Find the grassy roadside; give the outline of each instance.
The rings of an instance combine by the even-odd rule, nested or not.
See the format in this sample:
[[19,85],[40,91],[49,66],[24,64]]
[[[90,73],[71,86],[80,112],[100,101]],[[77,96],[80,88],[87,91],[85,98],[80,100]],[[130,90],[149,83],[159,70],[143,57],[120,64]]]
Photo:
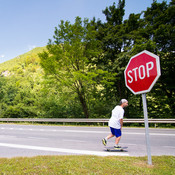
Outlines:
[[86,156],[37,156],[28,158],[24,157],[10,158],[11,159],[4,158],[0,158],[0,175],[21,175],[25,174],[30,175],[59,175],[80,175],[84,174],[95,175],[115,175],[119,174],[126,175],[141,175],[139,174],[146,175],[171,175],[175,174],[175,156],[152,156],[153,165],[147,165],[147,157],[120,157],[112,156],[108,157]]

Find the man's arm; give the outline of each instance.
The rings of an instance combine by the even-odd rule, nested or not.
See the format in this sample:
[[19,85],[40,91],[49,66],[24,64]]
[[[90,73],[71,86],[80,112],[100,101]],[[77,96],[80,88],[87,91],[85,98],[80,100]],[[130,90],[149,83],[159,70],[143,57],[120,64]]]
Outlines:
[[120,119],[120,120],[121,130],[123,126],[123,119]]

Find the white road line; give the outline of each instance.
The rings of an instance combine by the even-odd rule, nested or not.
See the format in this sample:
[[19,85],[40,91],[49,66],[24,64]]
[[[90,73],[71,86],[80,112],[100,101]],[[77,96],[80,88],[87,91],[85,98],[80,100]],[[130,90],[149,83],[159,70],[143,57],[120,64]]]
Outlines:
[[150,133],[150,135],[161,136],[175,136],[175,134],[170,134],[158,133]]
[[164,146],[162,147],[169,148],[175,149],[175,147],[173,146]]
[[[7,130],[16,130],[31,131],[35,131],[50,132],[58,132],[73,133],[89,133],[102,134],[106,134],[110,132],[108,131],[96,131],[90,130],[92,131],[86,130],[63,130],[51,129],[53,130],[47,129],[39,129],[23,128],[5,128],[4,127],[0,128],[0,129]],[[150,133],[151,136],[175,136],[175,134],[157,133]],[[132,134],[133,136],[133,134],[138,135],[145,135],[145,133],[143,132],[125,132],[124,130],[123,134],[130,135]]]
[[63,142],[82,142],[83,143],[88,141],[77,140],[69,139],[64,139]]
[[128,146],[135,146],[139,144],[137,144],[128,144]]
[[27,139],[33,139],[42,140],[46,140],[47,138],[35,137],[27,137]]
[[[74,133],[97,133],[102,134],[100,133],[105,134],[110,132],[102,131],[93,131],[79,130],[59,130],[53,129],[55,130],[43,129],[34,129],[26,128],[28,129],[24,128],[23,129],[24,131],[42,131],[49,132],[47,131],[52,132],[59,132]],[[0,129],[9,130],[23,130],[21,129],[23,128],[0,128]]]
[[[175,134],[171,134],[157,133],[149,133],[149,135],[156,136],[175,136]],[[123,132],[123,134],[124,134],[128,135],[126,134],[131,135],[131,134],[134,135],[132,134],[137,135],[145,135],[145,133],[141,133],[131,132]]]
[[2,139],[7,138],[5,139],[9,138],[7,139],[16,138],[16,136],[4,135],[0,135],[1,140]]
[[100,133],[98,134],[103,133],[108,133],[110,132],[100,131],[93,131],[79,130],[57,130],[60,132],[65,132],[78,133]]
[[122,153],[114,152],[116,153],[109,152],[95,151],[83,150],[67,149],[60,148],[46,147],[34,146],[24,145],[14,144],[4,143],[0,143],[0,146],[3,147],[17,148],[22,149],[38,150],[42,151],[57,152],[73,154],[88,155],[105,156],[129,156],[129,154],[127,153]]

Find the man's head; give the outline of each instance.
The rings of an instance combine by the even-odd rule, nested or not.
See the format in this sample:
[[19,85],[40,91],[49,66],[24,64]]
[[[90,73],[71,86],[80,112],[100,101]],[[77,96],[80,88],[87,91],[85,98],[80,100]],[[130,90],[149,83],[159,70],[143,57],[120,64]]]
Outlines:
[[120,104],[121,108],[122,106],[123,108],[128,106],[128,101],[125,99],[121,99]]

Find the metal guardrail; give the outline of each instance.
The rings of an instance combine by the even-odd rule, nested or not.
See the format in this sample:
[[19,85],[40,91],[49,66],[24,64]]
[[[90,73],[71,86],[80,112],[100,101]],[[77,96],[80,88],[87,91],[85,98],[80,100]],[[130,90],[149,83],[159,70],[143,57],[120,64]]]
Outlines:
[[[61,123],[104,123],[108,123],[109,119],[95,119],[89,118],[91,119],[79,118],[70,118],[72,119],[64,118],[0,118],[0,121],[3,122],[34,122],[44,122]],[[151,123],[156,123],[154,124],[163,123],[175,123],[175,119],[148,119],[148,122]],[[144,119],[124,119],[124,123],[144,123]]]

